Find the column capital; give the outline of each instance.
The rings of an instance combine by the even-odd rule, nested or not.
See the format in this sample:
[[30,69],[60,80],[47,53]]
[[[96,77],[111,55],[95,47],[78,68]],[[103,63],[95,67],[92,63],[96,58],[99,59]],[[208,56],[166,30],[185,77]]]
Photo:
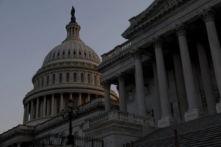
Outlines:
[[119,73],[115,76],[117,77],[119,81],[124,81],[125,74],[122,72]]
[[173,27],[173,31],[175,31],[178,37],[184,35],[186,35],[186,32],[187,26],[183,23],[179,24],[177,24]]
[[103,88],[110,88],[110,86],[111,82],[108,80],[104,80],[104,82],[103,80],[101,84],[105,87]]
[[210,21],[214,21],[214,17],[215,11],[210,7],[203,10],[203,11],[199,13],[199,15],[204,21],[205,22]]
[[132,49],[130,52],[134,59],[141,59],[142,57],[142,52],[140,48],[135,47],[133,48]]
[[152,43],[155,49],[158,48],[162,48],[163,39],[159,36],[156,37],[152,39]]

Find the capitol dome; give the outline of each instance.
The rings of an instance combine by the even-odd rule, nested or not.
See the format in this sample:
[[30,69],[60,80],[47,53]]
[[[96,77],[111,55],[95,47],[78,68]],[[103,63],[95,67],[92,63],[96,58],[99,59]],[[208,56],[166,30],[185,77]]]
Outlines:
[[[33,77],[32,80],[34,87],[25,97],[23,100],[24,107],[25,109],[24,114],[24,118],[23,122],[27,125],[35,125],[41,123],[50,119],[55,116],[68,107],[67,103],[70,98],[74,101],[74,108],[76,109],[84,105],[88,105],[91,101],[104,98],[104,88],[101,84],[102,74],[94,69],[101,64],[100,59],[94,50],[89,47],[80,39],[79,34],[81,28],[77,21],[74,15],[75,11],[73,7],[71,14],[72,14],[71,21],[66,27],[67,33],[67,37],[61,44],[57,46],[49,52],[45,58],[42,66],[36,73]],[[110,94],[112,101],[118,101],[118,98],[115,92],[111,91]]]

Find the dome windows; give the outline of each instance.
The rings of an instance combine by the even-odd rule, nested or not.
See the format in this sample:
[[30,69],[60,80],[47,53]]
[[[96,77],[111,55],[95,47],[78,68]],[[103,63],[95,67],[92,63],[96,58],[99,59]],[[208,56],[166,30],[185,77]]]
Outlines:
[[81,82],[84,82],[84,75],[85,74],[81,73]]
[[59,57],[60,56],[60,52],[58,52],[57,56]]
[[47,85],[49,85],[49,76],[47,76]]
[[60,73],[59,76],[59,83],[62,83],[62,73]]
[[66,73],[66,82],[69,82],[70,80],[70,78],[69,73]]
[[88,74],[88,83],[90,83],[90,74]]

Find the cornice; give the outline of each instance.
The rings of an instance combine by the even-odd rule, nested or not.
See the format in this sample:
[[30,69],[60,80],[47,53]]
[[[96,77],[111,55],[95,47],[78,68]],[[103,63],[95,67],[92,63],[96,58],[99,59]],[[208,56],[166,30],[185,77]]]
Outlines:
[[137,35],[140,33],[138,32],[143,32],[144,30],[151,29],[149,28],[158,22],[163,18],[173,11],[175,11],[185,5],[184,3],[189,4],[198,0],[177,0],[177,2],[173,4],[169,5],[163,9],[155,15],[149,19],[145,18],[148,13],[144,13],[143,15],[145,16],[139,18],[139,20],[133,25],[129,27],[129,29],[122,34],[125,38],[130,39],[132,38],[132,35]]

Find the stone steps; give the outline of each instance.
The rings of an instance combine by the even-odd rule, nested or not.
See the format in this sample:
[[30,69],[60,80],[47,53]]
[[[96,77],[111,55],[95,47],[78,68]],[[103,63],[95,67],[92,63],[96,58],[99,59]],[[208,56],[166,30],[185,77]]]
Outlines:
[[200,147],[204,146],[215,147],[221,146],[221,114],[217,114],[213,115],[197,119],[197,120],[190,121],[182,123],[168,127],[156,130],[156,131],[141,139],[135,142],[134,146],[137,147],[168,147],[175,146],[174,129],[177,129],[178,134],[179,146],[181,147],[185,147],[189,146],[194,147]]

